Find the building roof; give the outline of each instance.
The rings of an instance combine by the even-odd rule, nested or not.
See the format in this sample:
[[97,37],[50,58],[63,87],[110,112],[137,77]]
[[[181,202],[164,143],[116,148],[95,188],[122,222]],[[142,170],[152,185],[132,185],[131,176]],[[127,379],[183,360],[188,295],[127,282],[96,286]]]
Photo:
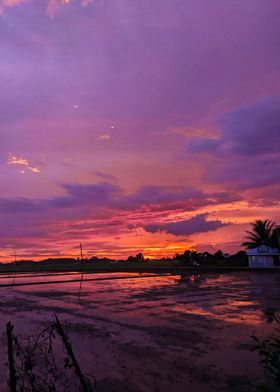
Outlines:
[[253,249],[251,249],[246,252],[248,256],[255,256],[259,255],[262,256],[266,255],[271,256],[280,255],[280,253],[278,249],[276,248],[272,248],[266,245],[260,245],[260,246]]

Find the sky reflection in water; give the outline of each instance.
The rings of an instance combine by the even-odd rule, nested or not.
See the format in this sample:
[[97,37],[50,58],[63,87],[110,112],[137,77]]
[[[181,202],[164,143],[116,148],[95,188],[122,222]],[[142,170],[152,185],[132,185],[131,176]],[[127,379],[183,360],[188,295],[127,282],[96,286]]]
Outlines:
[[[1,331],[5,331],[5,324],[9,319],[13,322],[18,333],[33,333],[40,330],[57,313],[62,321],[70,323],[67,327],[77,353],[83,365],[88,372],[94,371],[103,386],[110,379],[113,384],[117,382],[127,383],[124,387],[132,391],[147,391],[157,387],[162,391],[167,391],[169,387],[181,392],[188,387],[190,391],[196,391],[198,387],[208,392],[218,385],[221,391],[230,391],[232,380],[241,377],[246,385],[254,380],[255,376],[261,374],[257,354],[249,352],[250,336],[255,333],[259,336],[265,335],[276,325],[275,316],[280,309],[279,299],[280,287],[280,274],[258,273],[236,273],[227,275],[179,276],[147,277],[138,278],[138,274],[118,274],[118,277],[131,276],[127,279],[84,281],[79,295],[79,282],[61,284],[1,288]],[[52,277],[41,276],[36,279],[62,279],[60,275]],[[16,277],[16,281],[32,280],[31,277]],[[95,279],[104,278],[107,274],[97,274]],[[11,281],[11,276],[0,281]],[[71,280],[72,274],[64,277]],[[161,378],[160,373],[164,372],[165,376]],[[172,375],[166,380],[168,374]],[[104,370],[109,368],[110,372]]]

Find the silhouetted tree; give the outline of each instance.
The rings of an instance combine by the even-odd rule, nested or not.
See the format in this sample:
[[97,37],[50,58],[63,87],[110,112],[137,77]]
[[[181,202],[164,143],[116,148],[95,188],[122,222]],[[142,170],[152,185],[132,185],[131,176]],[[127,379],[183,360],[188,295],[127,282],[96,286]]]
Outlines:
[[271,245],[273,248],[277,248],[280,249],[280,227],[275,226],[272,233],[271,238]]
[[255,248],[261,245],[265,245],[274,247],[277,246],[277,235],[275,222],[267,219],[265,220],[257,220],[251,224],[252,228],[251,231],[246,231],[247,235],[246,237],[248,241],[243,242],[242,246],[243,246],[249,249]]
[[216,251],[214,254],[214,258],[218,260],[222,260],[224,259],[224,255],[222,251],[220,250]]
[[142,253],[138,253],[137,255],[136,253],[135,260],[137,262],[143,262],[144,260],[144,255]]
[[202,253],[202,257],[206,259],[212,259],[213,255],[212,257],[212,254],[206,251]]
[[127,261],[132,262],[142,262],[144,261],[144,257],[142,253],[138,253],[138,254],[135,255],[137,256],[129,256],[127,260]]
[[238,251],[238,252],[234,254],[229,257],[229,260],[232,266],[247,266],[248,264],[248,256],[246,252],[244,251]]
[[193,251],[187,250],[182,254],[179,254],[177,253],[174,258],[174,259],[179,261],[182,266],[192,266],[193,262],[193,256],[192,258]]

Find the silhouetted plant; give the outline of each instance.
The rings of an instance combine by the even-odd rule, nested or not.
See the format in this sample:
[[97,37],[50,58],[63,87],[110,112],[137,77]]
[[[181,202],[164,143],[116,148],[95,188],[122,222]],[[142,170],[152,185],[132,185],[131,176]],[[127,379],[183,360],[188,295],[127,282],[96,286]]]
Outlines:
[[[56,315],[55,321],[36,336],[31,336],[19,339],[13,332],[13,324],[7,323],[8,353],[9,371],[10,375],[8,383],[11,392],[59,392],[71,390],[71,377],[66,377],[65,370],[74,370],[79,380],[79,389],[84,392],[89,392],[92,390],[91,385],[88,379],[82,372],[73,351],[70,341],[61,324]],[[54,347],[54,340],[59,336],[67,355],[64,359],[63,364],[59,363]]]
[[267,323],[271,324],[271,323],[276,321],[276,322],[280,323],[280,312],[277,310],[273,308],[267,308],[263,311],[264,317]]
[[[266,385],[261,385],[258,387],[258,391],[273,391],[274,386],[278,390],[280,386],[280,327],[274,329],[274,330],[268,337],[264,339],[260,339],[256,336],[252,336],[254,343],[251,351],[258,351],[259,355],[261,359],[260,361],[266,373],[272,384],[268,386]],[[275,320],[279,323],[280,320],[278,314]]]
[[277,230],[275,222],[267,219],[265,220],[257,220],[251,224],[252,228],[251,231],[246,231],[247,235],[246,238],[249,240],[244,242],[241,245],[249,249],[255,248],[261,245],[265,245],[273,247],[277,247],[278,243],[277,242]]

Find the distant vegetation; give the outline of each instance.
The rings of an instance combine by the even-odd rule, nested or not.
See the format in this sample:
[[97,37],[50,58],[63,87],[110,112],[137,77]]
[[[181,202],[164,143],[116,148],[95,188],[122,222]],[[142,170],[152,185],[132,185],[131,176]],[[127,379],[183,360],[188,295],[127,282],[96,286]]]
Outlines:
[[10,263],[0,264],[0,271],[14,271],[59,270],[63,271],[72,270],[80,271],[84,269],[87,270],[118,270],[116,271],[144,268],[149,268],[196,267],[246,267],[248,263],[246,252],[240,251],[235,254],[231,255],[224,253],[220,250],[212,254],[208,252],[200,252],[193,250],[187,250],[181,254],[177,254],[172,258],[150,259],[146,259],[142,253],[139,253],[134,256],[130,256],[125,260],[115,260],[107,258],[100,258],[95,256],[81,260],[80,258],[50,258],[39,261],[27,260],[20,260]]
[[182,255],[178,254],[175,256],[175,260],[179,260],[181,264],[186,266],[190,266],[194,265],[195,266],[223,267],[227,266],[228,267],[232,266],[233,267],[240,267],[244,266],[244,267],[248,265],[248,258],[246,252],[242,251],[237,252],[236,254],[230,255],[228,253],[224,253],[220,250],[212,254],[208,252],[201,252],[186,250]]

